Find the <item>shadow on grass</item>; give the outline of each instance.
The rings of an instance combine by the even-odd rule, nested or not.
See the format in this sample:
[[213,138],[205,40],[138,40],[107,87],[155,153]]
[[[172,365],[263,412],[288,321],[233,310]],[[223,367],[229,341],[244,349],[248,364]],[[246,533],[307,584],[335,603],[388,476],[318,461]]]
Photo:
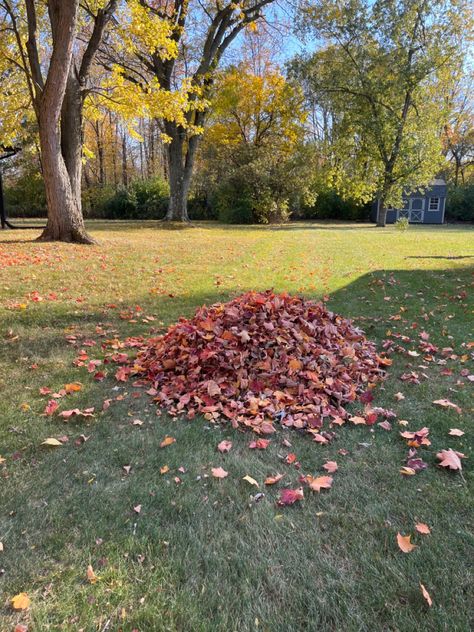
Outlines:
[[[297,433],[285,433],[303,466],[300,471],[285,465],[280,456],[288,451],[275,436],[269,449],[262,452],[247,450],[248,435],[225,428],[215,428],[201,418],[190,423],[157,416],[150,397],[127,398],[131,385],[118,385],[112,380],[89,384],[86,370],[73,373],[67,364],[63,381],[80,380],[89,386],[74,400],[79,407],[94,406],[98,412],[105,397],[125,396],[91,422],[73,421],[68,425],[45,419],[50,436],[67,432],[72,440],[49,455],[39,450],[36,434],[27,457],[13,462],[1,490],[0,534],[5,534],[1,581],[7,596],[26,589],[33,598],[32,622],[36,629],[105,629],[125,629],[218,632],[254,630],[256,618],[273,632],[391,630],[469,630],[469,569],[466,491],[456,478],[433,467],[415,479],[400,481],[399,466],[407,452],[395,432],[370,434],[366,428],[342,428],[334,445],[319,447]],[[454,317],[450,322],[450,346],[457,346],[469,336],[470,313],[463,302],[452,298],[461,279],[468,281],[472,266],[446,270],[388,270],[367,274],[329,296],[329,308],[346,316],[361,318],[360,324],[380,345],[387,328],[387,318],[404,306],[407,331],[422,313],[421,295],[430,317],[419,325],[431,334],[430,342],[445,346],[446,303]],[[279,508],[275,505],[278,489],[265,489],[260,503],[253,500],[256,491],[239,480],[247,473],[260,480],[281,470],[289,487],[296,487],[300,473],[314,473],[331,457],[341,463],[332,492],[308,497],[302,507]],[[131,328],[114,313],[59,314],[52,318],[52,306],[40,305],[36,317],[24,321],[24,326],[55,325],[60,341],[70,325],[110,321],[124,339]],[[133,301],[165,309],[169,324],[201,304],[230,299],[235,293],[219,291],[172,300],[138,295]],[[400,555],[394,542],[397,529],[407,533],[420,518],[435,525],[433,536],[409,556]],[[434,383],[420,389],[411,388],[402,412],[422,417]],[[436,410],[429,416],[436,449],[452,423],[445,412]],[[376,404],[391,407],[401,382],[391,380],[376,392]],[[434,592],[437,605],[428,612],[418,591],[420,579]],[[219,482],[209,477],[210,467],[220,465],[230,472],[229,478]],[[229,455],[218,455],[215,446],[224,436],[235,444]],[[52,335],[30,341],[37,353],[52,346]],[[93,585],[86,581],[86,565],[91,564],[101,579]],[[165,433],[178,439],[170,448],[159,448]],[[136,324],[132,332],[148,333],[149,325]],[[86,443],[73,444],[80,432],[89,437]],[[396,369],[405,370],[406,357],[396,361]],[[340,447],[350,449],[347,458],[337,454]],[[129,424],[135,417],[144,422],[140,427]],[[124,472],[123,465],[131,465],[130,475]],[[159,474],[165,464],[170,474]],[[417,297],[411,304],[406,294]],[[0,613],[10,618],[9,608]]]

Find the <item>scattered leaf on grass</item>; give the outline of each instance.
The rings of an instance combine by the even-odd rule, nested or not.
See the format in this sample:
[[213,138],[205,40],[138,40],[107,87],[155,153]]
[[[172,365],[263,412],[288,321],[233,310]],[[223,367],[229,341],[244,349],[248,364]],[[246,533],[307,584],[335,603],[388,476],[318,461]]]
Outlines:
[[13,632],[28,632],[28,626],[27,626],[23,624],[17,624],[15,627]]
[[445,467],[454,470],[462,470],[461,458],[465,458],[464,454],[460,452],[450,449],[446,450],[443,450],[437,453],[437,457],[441,462],[438,464],[442,467]]
[[461,430],[456,428],[452,428],[449,432],[449,435],[453,436],[457,436],[459,437],[464,435],[465,434],[464,431]]
[[336,472],[338,470],[338,466],[336,461],[327,461],[323,466],[323,467],[327,472],[332,473]]
[[283,489],[280,493],[280,497],[278,501],[278,505],[282,506],[286,506],[291,505],[298,501],[302,500],[304,497],[304,493],[302,487],[297,489]]
[[163,448],[168,446],[176,442],[176,440],[175,438],[170,436],[166,436],[164,440],[160,443],[160,448]]
[[263,450],[267,448],[270,443],[270,440],[264,439],[258,439],[250,442],[248,447],[251,449],[256,449]]
[[311,489],[319,493],[321,489],[327,489],[331,488],[333,482],[333,478],[329,476],[322,476],[314,478],[309,475],[306,477],[306,481]]
[[284,475],[280,474],[275,474],[277,475],[269,476],[265,479],[265,485],[273,485],[275,484],[282,479]]
[[11,605],[14,610],[24,610],[30,607],[30,599],[27,593],[21,592],[13,597],[11,600]]
[[407,476],[411,476],[416,475],[416,470],[413,468],[405,466],[402,466],[400,469],[400,473],[403,475]]
[[54,438],[47,438],[40,444],[42,445],[54,447],[62,446],[64,444],[60,441]]
[[133,511],[137,514],[140,514],[141,512],[142,506],[143,505],[139,504],[133,507]]
[[430,608],[432,605],[432,600],[429,593],[428,592],[424,585],[420,582],[420,586],[422,594],[428,605]]
[[222,453],[226,453],[230,451],[232,447],[232,442],[228,440],[223,440],[218,444],[217,449]]
[[160,474],[166,474],[170,469],[168,465],[163,465],[165,466],[160,467]]
[[95,573],[93,569],[92,565],[89,564],[87,568],[86,575],[89,582],[89,583],[94,584],[97,582],[98,578]]
[[399,533],[397,533],[397,542],[399,547],[402,552],[407,553],[413,551],[415,547],[416,549],[416,545],[412,544],[411,541],[411,537],[410,535],[404,536]]
[[248,475],[245,475],[242,480],[246,481],[247,482],[252,485],[259,487],[259,484],[255,479]]
[[462,410],[459,406],[447,399],[441,399],[433,401],[433,404],[443,407],[447,407],[452,408],[459,414],[461,414]]
[[427,535],[431,533],[431,531],[428,525],[424,523],[416,523],[415,527],[416,529],[420,534]]
[[226,471],[221,467],[216,467],[218,468],[213,468],[211,469],[212,475],[216,478],[222,479],[228,476],[228,472]]

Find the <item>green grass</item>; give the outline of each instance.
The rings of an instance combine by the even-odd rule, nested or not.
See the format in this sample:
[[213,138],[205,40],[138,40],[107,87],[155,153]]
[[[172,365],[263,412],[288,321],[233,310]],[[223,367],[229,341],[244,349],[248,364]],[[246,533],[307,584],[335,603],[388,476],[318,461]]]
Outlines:
[[[306,224],[277,227],[227,227],[205,223],[189,230],[166,231],[154,223],[90,222],[90,230],[102,243],[97,247],[33,243],[34,230],[0,234],[0,453],[5,461],[0,467],[0,618],[0,632],[12,631],[17,622],[28,623],[30,631],[260,631],[468,631],[473,624],[472,384],[460,372],[467,367],[472,375],[473,301],[474,230],[468,227],[412,227],[405,233],[363,225]],[[411,478],[398,473],[408,451],[396,421],[390,433],[376,427],[342,427],[329,447],[316,444],[291,430],[275,437],[266,452],[248,450],[249,435],[197,419],[191,422],[159,416],[149,397],[128,383],[117,389],[111,372],[105,382],[95,383],[85,369],[71,364],[81,347],[93,358],[102,358],[100,343],[105,339],[154,334],[203,303],[226,300],[245,290],[273,288],[317,298],[327,294],[330,308],[355,319],[379,345],[389,330],[413,336],[415,350],[420,330],[429,331],[433,344],[453,348],[456,357],[440,364],[396,353],[389,379],[376,392],[376,404],[394,409],[412,430],[429,425],[433,445],[422,452],[430,468]],[[278,488],[263,489],[265,498],[256,504],[251,498],[257,490],[240,479],[247,473],[261,483],[267,474],[285,473],[282,483],[296,488],[300,472],[317,474],[327,458],[339,463],[332,490],[318,495],[307,492],[300,506],[277,507]],[[69,382],[82,381],[83,390],[60,401],[61,409],[95,406],[96,417],[65,422],[41,415],[48,398],[38,395],[41,385],[57,389]],[[436,451],[450,447],[465,452],[464,478],[436,467]],[[9,605],[12,595],[27,591],[32,602],[29,611],[14,614]],[[410,533],[418,548],[405,555],[396,546],[396,532]],[[427,375],[418,386],[400,381],[399,375],[412,369]],[[69,442],[56,450],[39,446],[45,438],[69,435]],[[446,397],[462,407],[462,414],[433,406],[432,400]],[[215,445],[225,437],[235,444],[230,454],[220,455]],[[230,473],[224,481],[211,478],[209,468],[221,465]],[[415,534],[415,521],[428,522],[433,532],[428,537]],[[302,464],[299,471],[281,460],[291,450]],[[418,583],[424,583],[434,602],[429,609],[421,594]],[[101,579],[91,585],[85,578],[89,563]],[[176,443],[162,450],[159,445],[166,434],[176,437]],[[454,426],[466,432],[460,439],[447,434]],[[103,400],[123,396],[102,412]],[[76,349],[65,338],[75,334],[80,342]],[[74,442],[82,433],[90,438],[79,446]],[[82,347],[87,337],[96,341],[96,347]],[[406,398],[398,403],[394,395],[400,390]],[[145,423],[139,427],[129,423],[137,417]],[[170,473],[160,475],[162,465],[169,465]],[[440,372],[447,367],[454,369],[450,377]],[[282,444],[283,437],[291,441],[291,449]],[[121,468],[132,465],[128,477]],[[31,300],[34,291],[44,300]]]

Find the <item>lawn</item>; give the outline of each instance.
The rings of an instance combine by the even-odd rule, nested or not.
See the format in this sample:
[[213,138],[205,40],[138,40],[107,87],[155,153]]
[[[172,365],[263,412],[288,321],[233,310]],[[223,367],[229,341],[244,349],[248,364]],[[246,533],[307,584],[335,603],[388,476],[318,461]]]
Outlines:
[[[166,230],[154,223],[90,222],[89,229],[101,242],[98,247],[34,243],[35,230],[0,233],[0,543],[0,631],[9,632],[20,622],[31,632],[52,630],[117,632],[180,631],[204,632],[389,631],[468,631],[473,622],[472,380],[474,230],[469,227],[411,227],[407,232],[346,224],[292,224],[281,227],[224,227],[205,223],[188,230]],[[246,290],[271,288],[328,300],[329,308],[354,319],[380,347],[388,337],[407,350],[394,354],[388,380],[375,390],[375,403],[397,413],[391,432],[377,426],[342,426],[331,444],[319,446],[306,435],[282,430],[263,452],[247,448],[252,436],[196,418],[191,422],[158,415],[150,396],[128,383],[115,381],[110,365],[99,367],[109,374],[99,383],[87,369],[74,364],[82,348],[90,359],[99,359],[128,336],[155,334],[204,303],[226,300]],[[288,508],[276,505],[281,486],[297,487],[300,473],[320,474],[327,458],[338,462],[332,489],[318,493],[305,492],[305,500]],[[421,451],[428,468],[412,477],[399,474],[409,449],[398,431],[413,430],[429,426],[432,445]],[[43,386],[56,391],[71,382],[81,382],[82,389],[59,399],[59,410],[94,407],[94,417],[74,417],[67,421],[42,414],[50,397],[39,394]],[[436,452],[447,447],[464,452],[463,475],[437,467]],[[440,350],[433,360],[406,352],[417,351],[422,330]],[[31,608],[15,613],[10,606],[12,596],[28,592]],[[396,533],[411,534],[417,549],[405,554],[397,546]],[[278,486],[263,488],[264,477],[279,472],[286,476]],[[224,481],[212,478],[210,468],[222,466],[230,473]],[[234,449],[223,455],[215,448],[222,439],[231,439]],[[463,412],[431,403],[443,397],[455,402]],[[62,439],[61,447],[49,448],[40,444],[49,437]],[[401,374],[417,372],[419,384],[400,380]],[[283,461],[289,452],[295,453],[302,469]],[[415,531],[417,521],[430,525],[430,536]],[[259,490],[241,480],[247,473],[261,484]],[[430,608],[421,593],[420,581],[434,601]],[[159,448],[166,434],[176,438],[174,445]],[[463,436],[449,436],[451,427],[465,431]],[[89,564],[99,579],[86,578]],[[266,495],[257,503],[253,497],[260,490]]]

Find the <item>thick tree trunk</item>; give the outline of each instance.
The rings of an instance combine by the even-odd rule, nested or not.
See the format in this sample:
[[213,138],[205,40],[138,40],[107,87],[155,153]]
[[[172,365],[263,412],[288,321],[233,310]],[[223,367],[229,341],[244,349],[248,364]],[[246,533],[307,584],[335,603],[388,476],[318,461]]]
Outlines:
[[179,222],[189,222],[189,218],[187,208],[187,203],[192,176],[195,156],[198,144],[198,137],[194,136],[185,144],[186,131],[181,127],[174,125],[169,125],[165,132],[173,139],[167,146],[167,161],[170,189],[170,198],[169,205],[165,220]]
[[81,87],[72,70],[69,75],[61,112],[61,151],[70,180],[72,192],[77,206],[82,213],[81,187],[82,177],[82,156],[83,134],[83,101]]
[[69,176],[61,150],[60,132],[54,121],[46,113],[40,113],[39,122],[39,133],[42,159],[43,173],[48,209],[48,217],[47,226],[38,240],[47,241],[55,240],[88,244],[94,242],[86,233],[81,209],[78,205],[76,196],[72,188]]

